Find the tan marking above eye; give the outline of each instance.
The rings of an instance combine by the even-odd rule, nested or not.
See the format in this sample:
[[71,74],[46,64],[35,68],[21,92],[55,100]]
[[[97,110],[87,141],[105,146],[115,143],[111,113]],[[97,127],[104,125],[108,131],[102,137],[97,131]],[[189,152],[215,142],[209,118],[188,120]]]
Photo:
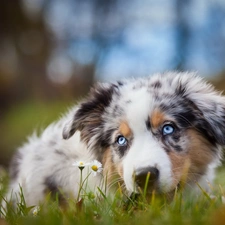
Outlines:
[[132,135],[132,131],[127,122],[123,121],[124,122],[121,122],[119,129],[120,135],[121,133],[124,137],[128,137]]
[[165,119],[165,116],[163,112],[162,114],[162,112],[158,110],[154,110],[152,114],[150,116],[150,120],[152,128],[156,128],[155,129],[157,128],[164,123]]

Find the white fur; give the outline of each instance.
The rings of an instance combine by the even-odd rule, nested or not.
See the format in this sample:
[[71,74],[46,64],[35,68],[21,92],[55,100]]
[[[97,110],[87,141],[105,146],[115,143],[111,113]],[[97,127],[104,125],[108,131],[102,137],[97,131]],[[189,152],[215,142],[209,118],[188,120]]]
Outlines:
[[133,175],[137,169],[151,166],[159,169],[160,173],[160,187],[165,192],[171,189],[172,183],[173,182],[171,172],[171,163],[168,156],[162,148],[160,144],[151,134],[147,129],[144,122],[154,108],[150,107],[155,104],[151,100],[151,94],[147,92],[146,88],[142,88],[133,91],[131,95],[129,90],[124,90],[124,93],[128,94],[121,100],[125,102],[132,99],[131,103],[127,105],[127,110],[126,119],[129,123],[130,127],[134,134],[134,139],[132,145],[123,161],[124,175],[124,180],[128,191],[132,192],[136,189],[136,185],[134,184]]
[[[20,171],[16,180],[11,183],[10,190],[8,197],[15,201],[15,199],[19,199],[20,187],[21,185],[27,205],[37,205],[39,202],[44,200],[45,196],[44,190],[45,186],[43,182],[43,177],[47,177],[52,175],[53,171],[59,171],[54,178],[57,183],[62,186],[64,192],[76,196],[78,192],[79,186],[80,171],[78,167],[71,165],[76,161],[83,161],[90,162],[95,159],[91,152],[87,148],[80,140],[80,132],[78,131],[68,140],[64,140],[62,137],[62,126],[70,117],[70,112],[67,117],[62,118],[58,123],[49,126],[39,138],[35,135],[30,138],[28,143],[27,143],[18,150],[23,157],[23,161],[20,167]],[[89,190],[96,190],[96,185],[100,186],[100,181],[99,176],[94,177],[89,175]],[[57,149],[62,149],[66,157],[53,153]],[[83,171],[83,177],[85,178],[90,171],[86,167]],[[35,156],[44,158],[43,161],[34,160]],[[57,144],[53,147],[48,145],[53,141]]]

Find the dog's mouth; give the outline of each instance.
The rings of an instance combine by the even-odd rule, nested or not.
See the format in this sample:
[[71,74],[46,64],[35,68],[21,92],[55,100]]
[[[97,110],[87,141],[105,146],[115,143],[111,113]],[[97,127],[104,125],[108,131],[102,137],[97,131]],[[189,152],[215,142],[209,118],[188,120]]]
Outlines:
[[149,183],[149,184],[144,187],[146,188],[141,187],[137,185],[136,186],[136,191],[132,192],[129,197],[130,200],[135,201],[136,201],[141,198],[146,198],[148,199],[154,196],[161,198],[161,197],[165,198],[169,200],[172,200],[176,192],[182,190],[180,183],[179,183],[174,187],[170,190],[168,190],[166,191],[159,187],[158,182],[156,183]]
[[155,195],[159,196],[162,195],[170,195],[176,191],[178,191],[182,190],[183,185],[179,181],[176,185],[170,186],[170,184],[166,183],[161,184],[159,179],[151,179],[144,181],[146,182],[141,182],[137,179],[136,178],[135,187],[135,191],[131,194],[134,195],[133,193],[136,193],[136,195],[144,195],[142,196],[148,195],[146,196]]
[[128,198],[126,202],[126,203],[131,204],[128,202],[131,202],[133,204],[137,203],[139,200],[143,200],[144,199],[149,202],[151,202],[151,199],[156,198],[165,200],[169,202],[171,202],[173,199],[178,189],[179,191],[179,187],[176,187],[176,188],[168,192],[164,192],[157,190],[153,189],[152,191],[149,191],[145,193],[141,192],[132,192]]
[[140,202],[145,202],[151,204],[153,199],[157,198],[157,202],[158,201],[162,202],[162,204],[166,202],[170,202],[174,199],[175,191],[174,189],[173,191],[166,193],[157,193],[155,192],[147,193],[146,196],[144,196],[140,193],[133,192],[127,199],[124,203],[124,209],[128,210],[129,209],[133,207],[135,208],[139,208],[137,207],[140,206]]
[[154,194],[159,195],[164,194],[168,192],[173,191],[174,187],[172,190],[168,190],[168,189],[167,185],[160,185],[159,180],[149,180],[144,183],[139,183],[137,179],[135,187],[135,192],[140,195],[150,195]]

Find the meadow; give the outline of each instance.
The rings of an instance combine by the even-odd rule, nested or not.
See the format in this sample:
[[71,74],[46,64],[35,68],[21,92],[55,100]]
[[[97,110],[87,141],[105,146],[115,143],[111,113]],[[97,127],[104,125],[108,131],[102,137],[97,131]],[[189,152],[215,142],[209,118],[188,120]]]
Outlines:
[[[38,206],[27,206],[21,192],[22,200],[18,203],[15,209],[10,202],[7,202],[7,212],[3,209],[0,210],[4,218],[0,219],[0,225],[11,224],[21,225],[20,224],[28,225],[43,224],[65,225],[76,224],[84,225],[95,224],[110,224],[124,224],[136,225],[145,224],[171,224],[175,225],[190,224],[203,225],[211,224],[216,225],[225,224],[225,180],[224,178],[225,172],[224,168],[219,168],[214,187],[211,186],[213,197],[203,190],[201,190],[198,196],[190,196],[187,194],[183,195],[182,191],[176,191],[172,200],[168,200],[165,196],[159,196],[155,194],[148,198],[142,194],[137,197],[131,197],[125,196],[119,191],[112,197],[106,197],[102,189],[98,188],[96,197],[93,193],[87,193],[83,188],[78,199],[67,199],[67,204],[61,204],[58,197],[51,198],[50,194],[46,196],[46,200]],[[4,195],[8,181],[7,172],[1,171],[1,192],[0,190],[1,201],[4,201]]]

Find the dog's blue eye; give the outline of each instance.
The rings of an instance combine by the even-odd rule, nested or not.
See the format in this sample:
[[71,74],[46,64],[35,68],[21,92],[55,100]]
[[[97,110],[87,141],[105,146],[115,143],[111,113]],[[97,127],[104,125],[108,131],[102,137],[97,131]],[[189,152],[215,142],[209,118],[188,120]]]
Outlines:
[[173,133],[174,131],[174,127],[171,125],[165,125],[163,128],[163,135],[168,135]]
[[117,144],[120,146],[125,146],[127,144],[127,140],[124,136],[120,135],[122,136],[118,136],[117,140]]

